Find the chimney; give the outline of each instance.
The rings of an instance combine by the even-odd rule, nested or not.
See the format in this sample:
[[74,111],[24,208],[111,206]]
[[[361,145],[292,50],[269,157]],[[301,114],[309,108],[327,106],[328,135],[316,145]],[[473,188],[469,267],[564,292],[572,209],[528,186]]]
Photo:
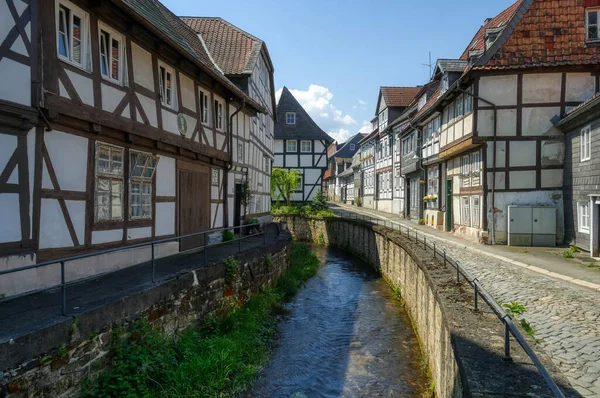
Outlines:
[[484,26],[488,24],[493,18],[486,18],[484,22]]

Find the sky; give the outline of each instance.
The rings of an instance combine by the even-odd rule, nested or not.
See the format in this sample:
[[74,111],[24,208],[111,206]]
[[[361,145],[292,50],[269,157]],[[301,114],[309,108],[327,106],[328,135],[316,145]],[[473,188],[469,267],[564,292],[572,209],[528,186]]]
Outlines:
[[493,17],[512,4],[516,0],[434,0],[409,2],[405,0],[252,0],[207,1],[203,0],[160,0],[177,15],[221,17],[266,42],[275,70],[275,89],[279,94],[283,86],[287,87],[320,127],[340,143],[360,131],[369,132],[369,122],[375,115],[379,86],[413,86],[425,84],[430,78],[429,53],[434,65],[437,58],[459,58],[486,18]]

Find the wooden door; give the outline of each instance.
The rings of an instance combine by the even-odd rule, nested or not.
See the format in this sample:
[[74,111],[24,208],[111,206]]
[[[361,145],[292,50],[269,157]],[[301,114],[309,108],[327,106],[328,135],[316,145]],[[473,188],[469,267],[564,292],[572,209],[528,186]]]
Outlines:
[[[210,182],[208,168],[187,163],[179,162],[178,164],[179,172],[178,190],[179,206],[179,235],[185,235],[208,230],[210,227]],[[204,245],[206,241],[204,235],[196,236],[182,239],[180,243],[180,250],[185,250]]]

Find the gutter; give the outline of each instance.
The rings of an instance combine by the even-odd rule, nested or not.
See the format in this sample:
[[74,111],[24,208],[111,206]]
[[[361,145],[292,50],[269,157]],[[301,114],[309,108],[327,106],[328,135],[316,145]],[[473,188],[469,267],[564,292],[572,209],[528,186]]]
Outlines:
[[228,128],[229,132],[229,141],[230,161],[227,167],[226,172],[223,178],[224,209],[223,214],[224,218],[224,222],[223,224],[225,228],[229,227],[229,213],[228,190],[228,181],[229,173],[233,168],[233,118],[241,111],[245,108],[246,104],[245,98],[243,98],[242,104],[234,113],[230,115],[229,120]]

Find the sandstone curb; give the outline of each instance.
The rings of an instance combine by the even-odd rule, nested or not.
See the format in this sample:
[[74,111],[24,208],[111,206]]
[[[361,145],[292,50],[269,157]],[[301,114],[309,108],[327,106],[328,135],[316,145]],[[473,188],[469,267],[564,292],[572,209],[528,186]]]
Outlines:
[[[471,252],[483,255],[497,259],[525,269],[557,279],[573,284],[593,290],[600,293],[600,284],[594,283],[546,270],[542,268],[517,261],[506,257],[468,246],[464,246],[465,249]],[[439,237],[430,233],[418,230],[423,234],[433,238],[436,240],[449,244],[460,245],[460,244],[451,240]],[[375,216],[388,221],[400,223],[384,216],[366,211],[357,211],[359,213],[361,212],[368,215]],[[347,210],[356,211],[345,206],[339,206]]]

